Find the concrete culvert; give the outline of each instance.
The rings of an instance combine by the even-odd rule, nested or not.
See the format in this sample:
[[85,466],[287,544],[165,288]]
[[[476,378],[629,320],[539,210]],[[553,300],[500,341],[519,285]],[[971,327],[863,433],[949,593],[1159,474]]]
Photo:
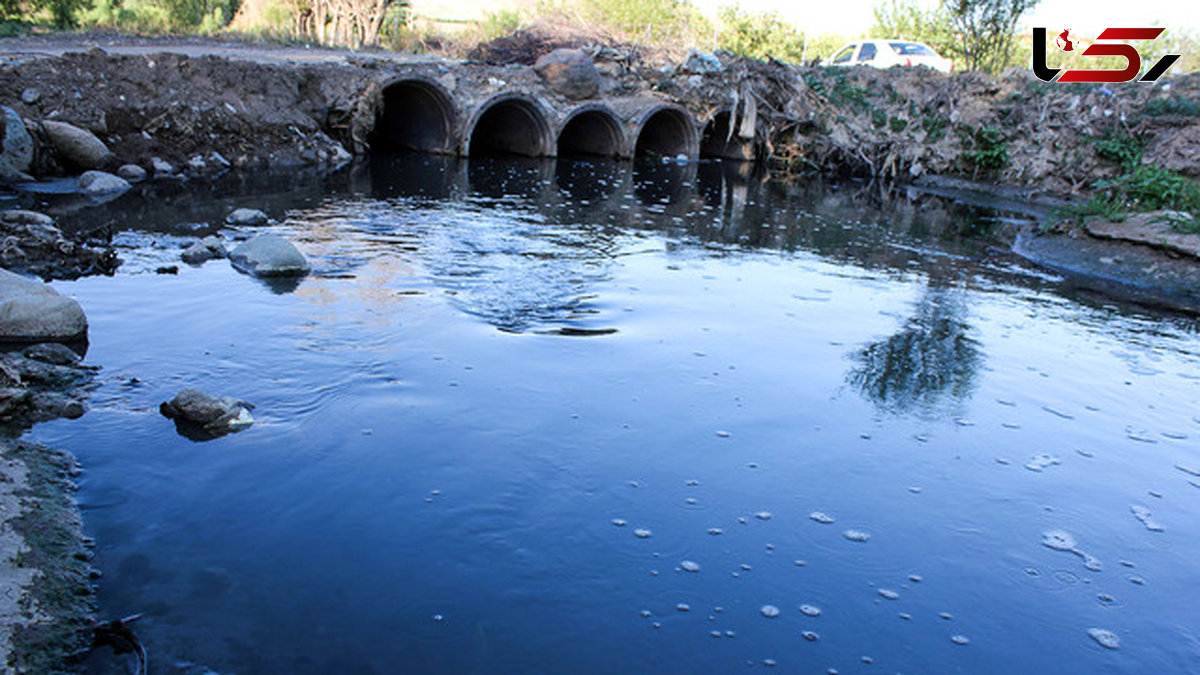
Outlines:
[[507,98],[492,103],[478,117],[470,133],[469,155],[473,157],[516,155],[530,157],[543,157],[553,154],[553,138],[545,117],[534,103],[520,98]]
[[650,156],[673,157],[684,155],[692,159],[696,154],[696,137],[695,128],[689,115],[681,109],[670,107],[662,107],[650,114],[645,120],[637,137],[635,149],[635,157],[646,157]]
[[727,111],[721,111],[714,115],[704,128],[700,144],[700,155],[703,159],[707,157],[747,161],[756,159],[757,149],[754,141],[741,138],[737,133],[736,128],[731,135],[731,113]]
[[455,117],[453,105],[449,97],[438,86],[419,80],[402,80],[387,86],[383,91],[383,106],[377,118],[371,145],[374,150],[392,150],[444,154],[453,153],[456,145],[453,132]]
[[621,127],[613,114],[602,110],[593,109],[579,112],[573,115],[561,130],[558,138],[557,153],[558,157],[598,157],[615,158],[624,156]]

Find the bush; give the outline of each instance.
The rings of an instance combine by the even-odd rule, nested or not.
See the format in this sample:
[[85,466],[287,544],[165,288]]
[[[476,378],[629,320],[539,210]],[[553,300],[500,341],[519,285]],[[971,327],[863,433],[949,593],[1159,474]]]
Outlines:
[[960,130],[960,134],[974,146],[963,155],[978,168],[990,171],[999,169],[1007,165],[1008,159],[1007,138],[1001,129],[987,124],[972,131],[968,129]]
[[740,56],[764,60],[771,56],[781,61],[800,62],[805,59],[805,37],[775,12],[748,13],[730,5],[720,10],[721,28],[717,36],[718,46]]

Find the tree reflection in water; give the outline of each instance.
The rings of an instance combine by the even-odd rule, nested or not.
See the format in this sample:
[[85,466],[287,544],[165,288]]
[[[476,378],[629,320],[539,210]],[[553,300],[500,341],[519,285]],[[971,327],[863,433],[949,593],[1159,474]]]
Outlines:
[[883,340],[871,343],[850,356],[858,363],[848,372],[847,381],[881,409],[898,413],[914,411],[930,413],[945,399],[958,403],[970,397],[974,389],[976,377],[984,361],[979,342],[969,335],[970,327],[965,320],[967,312],[964,291],[932,283],[925,290],[917,304],[916,313],[895,333]]

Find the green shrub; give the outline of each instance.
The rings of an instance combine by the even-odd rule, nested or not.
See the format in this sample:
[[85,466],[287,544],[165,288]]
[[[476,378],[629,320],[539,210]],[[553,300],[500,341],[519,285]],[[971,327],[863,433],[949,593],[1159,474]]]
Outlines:
[[720,10],[721,27],[717,38],[718,46],[740,56],[764,60],[770,57],[783,61],[801,62],[805,55],[805,39],[803,34],[787,23],[775,12],[746,12],[734,6],[726,6]]
[[990,125],[985,125],[973,130],[964,128],[959,131],[965,139],[970,141],[973,147],[963,154],[977,168],[990,171],[999,169],[1007,165],[1008,157],[1007,138],[1001,129]]
[[1200,102],[1182,98],[1177,95],[1170,98],[1159,98],[1149,101],[1142,110],[1147,116],[1178,115],[1194,117],[1200,115]]
[[1127,171],[1131,171],[1140,163],[1143,151],[1143,145],[1142,141],[1124,132],[1120,132],[1115,135],[1093,139],[1091,142],[1096,151],[1098,156],[1121,167]]
[[1137,210],[1169,209],[1200,213],[1200,186],[1190,178],[1169,170],[1154,166],[1141,165],[1118,181],[1121,190]]

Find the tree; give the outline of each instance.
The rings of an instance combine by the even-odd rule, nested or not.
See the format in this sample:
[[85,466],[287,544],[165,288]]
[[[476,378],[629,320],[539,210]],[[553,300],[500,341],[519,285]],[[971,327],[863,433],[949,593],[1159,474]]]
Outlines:
[[720,47],[740,56],[759,59],[771,57],[784,61],[799,62],[805,58],[805,37],[774,12],[751,13],[743,11],[735,6],[725,6],[720,11],[721,28],[717,40]]
[[875,38],[911,40],[927,44],[944,57],[961,61],[964,55],[961,50],[961,43],[948,11],[945,5],[939,5],[927,10],[910,1],[891,0],[875,6],[874,11],[875,22],[870,32]]
[[982,70],[996,75],[1011,63],[1015,27],[1021,16],[1038,4],[1039,0],[943,0],[942,6],[949,16],[951,25],[956,32],[959,45],[958,49],[965,61],[965,67],[970,70]]

